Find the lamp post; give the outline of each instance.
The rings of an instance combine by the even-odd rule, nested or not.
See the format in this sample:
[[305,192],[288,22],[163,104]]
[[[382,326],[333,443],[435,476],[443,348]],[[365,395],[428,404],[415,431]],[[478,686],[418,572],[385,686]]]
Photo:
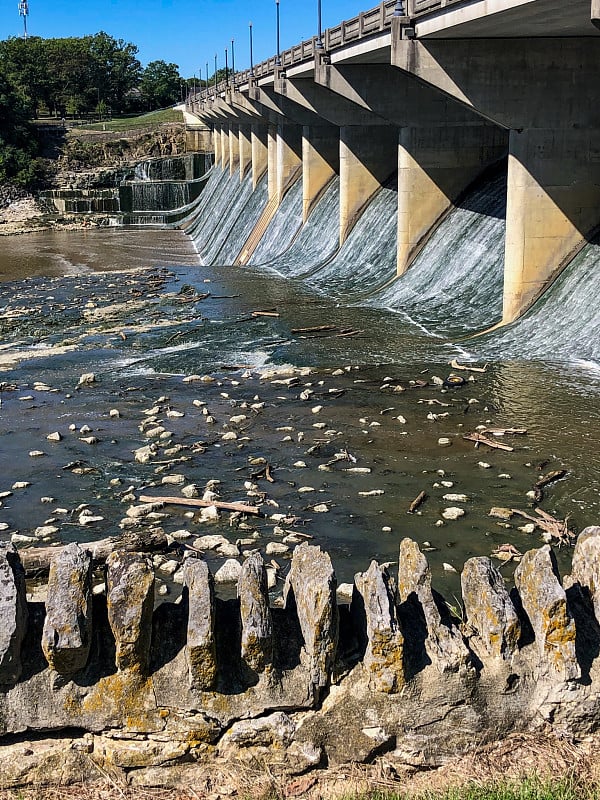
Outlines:
[[229,79],[228,58],[228,50],[229,49],[225,48],[225,80],[226,88],[228,87],[229,83]]
[[404,4],[403,0],[396,0],[396,2],[393,14],[394,17],[404,17],[405,15]]
[[217,54],[215,54],[214,61],[215,65],[214,78],[214,95],[216,101],[217,95]]
[[275,65],[280,68],[282,64],[281,60],[280,45],[280,0],[276,0],[276,31],[277,49],[277,53]]
[[324,47],[322,37],[322,17],[321,0],[318,0],[318,35],[316,45],[316,49],[320,51],[324,50]]
[[24,29],[23,37],[25,40],[28,38],[27,25],[27,18],[29,14],[28,4],[28,0],[20,0],[18,8],[19,8],[19,15],[23,17],[23,21]]
[[250,20],[249,25],[249,32],[250,54],[250,77],[253,78],[254,76],[253,52],[253,24]]
[[232,65],[232,88],[236,89],[235,88],[235,57],[234,44],[234,40],[232,37],[231,41],[231,45]]
[[209,62],[206,62],[206,91],[205,95],[207,99],[208,98],[209,84]]

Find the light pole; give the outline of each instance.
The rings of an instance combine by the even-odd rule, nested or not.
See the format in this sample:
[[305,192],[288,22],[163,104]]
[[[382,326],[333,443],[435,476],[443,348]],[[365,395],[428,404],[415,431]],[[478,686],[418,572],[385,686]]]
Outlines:
[[23,17],[23,21],[24,29],[23,37],[25,40],[28,38],[27,25],[27,18],[29,14],[28,4],[28,0],[20,0],[18,8],[19,8],[19,15]]
[[250,54],[250,77],[253,78],[254,76],[253,52],[253,23],[249,21],[249,32]]
[[231,45],[232,65],[232,86],[235,90],[235,57],[234,44],[234,40],[232,37],[231,41]]
[[217,95],[217,54],[215,54],[214,60],[215,64],[214,79],[214,95],[216,101]]
[[225,48],[225,80],[226,88],[228,87],[229,83],[229,79],[228,58],[228,50],[229,49]]
[[324,50],[324,47],[322,37],[322,17],[321,0],[318,0],[318,35],[316,45],[316,49],[320,51]]
[[396,2],[393,15],[395,17],[404,17],[405,15],[404,5],[403,0],[396,0]]
[[277,55],[275,65],[280,68],[282,64],[281,60],[280,45],[280,0],[276,0],[276,31],[277,51]]
[[209,84],[209,62],[206,62],[206,91],[205,95],[207,99],[208,98]]

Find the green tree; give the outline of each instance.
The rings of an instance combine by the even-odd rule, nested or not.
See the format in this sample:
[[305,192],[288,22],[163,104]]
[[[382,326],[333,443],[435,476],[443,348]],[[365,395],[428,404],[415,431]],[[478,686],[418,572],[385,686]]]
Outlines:
[[138,85],[142,74],[142,66],[137,58],[138,48],[134,45],[126,42],[122,39],[117,40],[103,32],[86,38],[89,49],[91,90],[95,88],[97,92],[95,99],[95,105],[103,100],[109,107],[116,111],[121,111],[125,106],[128,92]]
[[143,73],[139,86],[146,107],[150,110],[167,107],[179,101],[181,92],[181,79],[178,66],[173,63],[168,63],[162,60],[158,60],[149,63]]
[[40,163],[36,158],[39,148],[35,132],[29,122],[31,107],[28,102],[14,87],[0,69],[0,184],[9,181],[25,186],[32,184],[37,178],[40,168]]

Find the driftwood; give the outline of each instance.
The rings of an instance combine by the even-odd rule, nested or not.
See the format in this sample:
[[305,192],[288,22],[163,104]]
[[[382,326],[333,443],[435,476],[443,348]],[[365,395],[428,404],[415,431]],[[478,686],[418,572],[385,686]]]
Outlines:
[[411,502],[408,509],[408,513],[414,513],[419,507],[426,499],[427,495],[425,491],[421,491],[417,497]]
[[453,369],[458,370],[468,371],[480,373],[485,373],[487,370],[487,366],[483,367],[484,368],[467,365],[463,365],[459,364],[457,360],[453,358],[453,360],[449,362],[450,365]]
[[215,500],[211,501],[205,501],[201,499],[191,499],[179,497],[145,496],[140,496],[138,500],[142,503],[150,503],[154,504],[159,503],[169,505],[178,505],[187,506],[195,508],[205,508],[213,506],[220,510],[238,512],[250,515],[261,516],[262,513],[259,507],[247,505],[242,503],[228,503]]
[[524,428],[489,428],[484,432],[491,434],[495,436],[514,435],[525,435],[529,432]]
[[[166,550],[168,546],[167,537],[163,531],[143,531],[141,532],[129,532],[121,536],[111,537],[94,542],[80,543],[81,549],[91,552],[95,565],[102,565],[114,550],[125,550],[131,552],[151,552]],[[62,547],[32,547],[19,550],[19,555],[27,577],[35,577],[48,572],[51,560],[61,551]]]
[[575,535],[568,527],[568,519],[563,520],[559,520],[546,512],[539,508],[535,508],[535,512],[539,517],[535,517],[525,512],[515,509],[511,509],[512,513],[529,520],[534,523],[560,545],[572,543]]
[[478,447],[481,443],[494,449],[498,449],[506,451],[514,451],[513,447],[493,441],[478,433],[471,433],[463,436],[463,439],[475,442],[475,446]]
[[565,477],[567,474],[567,470],[558,470],[547,473],[534,484],[533,489],[536,502],[541,502],[544,496],[543,489],[548,485]]
[[338,329],[336,325],[320,325],[322,326],[317,326],[301,328],[292,328],[291,331],[292,334],[296,334],[311,333],[329,331],[334,331]]

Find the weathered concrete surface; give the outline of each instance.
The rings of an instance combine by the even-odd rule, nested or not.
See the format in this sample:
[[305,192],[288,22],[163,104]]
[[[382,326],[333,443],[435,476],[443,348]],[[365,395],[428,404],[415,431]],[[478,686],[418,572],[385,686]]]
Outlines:
[[109,620],[116,642],[116,663],[120,670],[132,668],[145,672],[148,667],[152,613],[154,601],[154,575],[150,561],[141,555],[116,551],[110,555],[107,561],[107,599]]
[[465,564],[461,577],[462,594],[468,624],[474,631],[475,636],[470,639],[470,646],[475,642],[490,656],[510,661],[518,650],[518,644],[521,633],[521,625],[501,574],[487,557],[477,557],[468,560]]
[[15,547],[11,544],[3,543],[0,547],[0,685],[11,684],[18,680],[22,672],[21,649],[22,643],[26,633],[28,618],[26,595],[25,574]]
[[62,549],[57,557],[51,562],[49,575],[48,594],[42,641],[44,654],[51,668],[62,675],[70,675],[83,669],[86,665],[91,647],[92,627],[92,560],[90,554],[81,550],[77,544],[73,543]]
[[565,681],[578,679],[581,674],[576,655],[575,642],[576,631],[575,624],[568,605],[566,594],[560,582],[555,557],[549,545],[537,550],[530,550],[525,554],[515,570],[515,584],[521,598],[523,608],[532,626],[539,655],[538,673],[542,675],[549,670]]

